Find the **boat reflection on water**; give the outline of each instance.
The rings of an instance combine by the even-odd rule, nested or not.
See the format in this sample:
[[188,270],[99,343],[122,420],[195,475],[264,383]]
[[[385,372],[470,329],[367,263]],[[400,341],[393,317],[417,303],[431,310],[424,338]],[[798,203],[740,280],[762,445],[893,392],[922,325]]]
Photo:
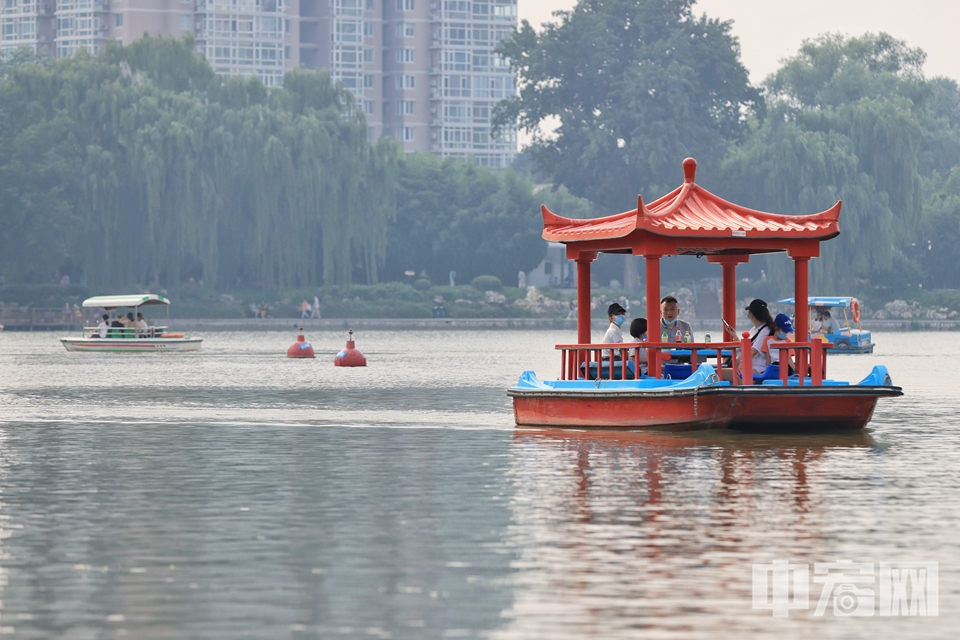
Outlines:
[[[846,478],[850,468],[869,462],[878,445],[868,433],[771,436],[712,431],[681,434],[646,432],[575,432],[564,430],[517,430],[514,439],[511,479],[514,489],[509,543],[516,548],[513,607],[503,615],[511,622],[493,637],[572,637],[598,633],[604,637],[636,637],[637,629],[647,629],[655,637],[720,637],[763,629],[766,634],[790,622],[772,620],[768,612],[751,610],[751,564],[783,559],[799,562],[833,561],[832,539],[838,525],[829,513],[844,506],[838,479]],[[848,496],[848,504],[855,505],[865,498]],[[848,513],[847,523],[857,519]]]

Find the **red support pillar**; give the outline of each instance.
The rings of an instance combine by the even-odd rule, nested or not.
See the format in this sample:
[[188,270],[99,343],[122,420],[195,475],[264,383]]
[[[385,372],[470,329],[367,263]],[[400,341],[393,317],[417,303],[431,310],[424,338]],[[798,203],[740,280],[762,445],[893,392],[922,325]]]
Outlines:
[[[737,307],[736,278],[736,268],[738,264],[749,260],[749,255],[729,255],[725,256],[708,256],[708,261],[718,263],[722,266],[722,308],[721,313],[723,320],[732,326],[736,327]],[[740,336],[731,336],[722,328],[723,341],[738,341]]]
[[795,322],[796,340],[799,342],[806,342],[809,338],[809,316],[808,305],[809,277],[808,275],[809,257],[794,257],[795,269],[795,311],[796,315]]
[[[800,343],[806,343],[810,341],[809,326],[808,296],[809,288],[809,257],[803,256],[794,256],[795,276],[795,331],[796,341]],[[797,373],[800,377],[801,385],[807,372],[807,366],[812,365],[818,368],[819,364],[812,357],[808,362],[806,357],[807,353],[801,349],[798,353]]]
[[[648,340],[648,342],[661,343],[660,328],[660,255],[646,255],[645,257]],[[652,377],[659,378],[661,370],[661,361],[659,357],[648,357],[648,374]]]
[[598,255],[594,252],[583,252],[575,259],[577,266],[577,302],[578,306],[577,321],[577,338],[578,344],[591,344],[591,263]]
[[[731,326],[736,327],[737,298],[736,291],[736,262],[724,262],[722,265],[722,296],[723,307],[721,311],[723,320]],[[724,337],[723,341],[737,340],[738,336],[733,336],[727,335],[725,328],[721,330]]]

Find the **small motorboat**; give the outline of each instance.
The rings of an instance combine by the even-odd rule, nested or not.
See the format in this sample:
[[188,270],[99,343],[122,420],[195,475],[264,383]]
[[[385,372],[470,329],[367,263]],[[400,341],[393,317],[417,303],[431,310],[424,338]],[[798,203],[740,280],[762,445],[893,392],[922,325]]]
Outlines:
[[[810,296],[808,300],[811,332],[813,336],[821,335],[824,341],[828,342],[832,346],[827,347],[828,351],[839,353],[872,353],[874,349],[870,331],[863,329],[860,322],[861,318],[860,304],[856,297],[826,297]],[[831,318],[836,316],[830,309],[842,309],[843,320],[837,318],[839,331],[824,331],[821,316],[823,311],[831,311]],[[795,305],[795,297],[777,301],[781,304],[790,305]],[[813,316],[816,311],[817,317]]]
[[[182,352],[199,350],[202,342],[201,338],[186,337],[183,333],[171,333],[167,326],[151,326],[145,328],[123,327],[108,327],[104,331],[95,326],[85,326],[80,337],[61,337],[61,342],[68,351],[125,352]],[[98,296],[84,300],[82,306],[86,308],[98,308],[110,311],[120,308],[132,308],[135,315],[140,307],[162,305],[167,306],[167,325],[169,325],[169,300],[156,294],[131,294],[125,295]]]

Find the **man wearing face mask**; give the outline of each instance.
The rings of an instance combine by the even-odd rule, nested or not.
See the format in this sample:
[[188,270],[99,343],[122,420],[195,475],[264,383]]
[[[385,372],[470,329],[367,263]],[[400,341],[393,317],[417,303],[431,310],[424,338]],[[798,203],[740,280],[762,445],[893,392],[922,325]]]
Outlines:
[[[626,310],[618,303],[613,303],[608,308],[608,317],[610,324],[603,338],[602,343],[623,343],[622,327],[626,320]],[[610,350],[603,350],[603,358],[610,358]],[[619,359],[619,352],[614,356]]]
[[661,301],[661,313],[660,328],[659,335],[655,338],[667,342],[695,342],[692,326],[688,322],[678,319],[680,311],[676,297],[671,296],[665,296]]

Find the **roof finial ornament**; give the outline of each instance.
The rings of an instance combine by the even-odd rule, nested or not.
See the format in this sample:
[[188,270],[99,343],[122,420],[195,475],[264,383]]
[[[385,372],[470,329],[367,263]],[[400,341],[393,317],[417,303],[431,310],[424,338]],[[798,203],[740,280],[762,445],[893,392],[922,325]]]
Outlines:
[[689,157],[683,160],[682,164],[684,175],[684,183],[695,183],[695,179],[697,164],[696,159]]

